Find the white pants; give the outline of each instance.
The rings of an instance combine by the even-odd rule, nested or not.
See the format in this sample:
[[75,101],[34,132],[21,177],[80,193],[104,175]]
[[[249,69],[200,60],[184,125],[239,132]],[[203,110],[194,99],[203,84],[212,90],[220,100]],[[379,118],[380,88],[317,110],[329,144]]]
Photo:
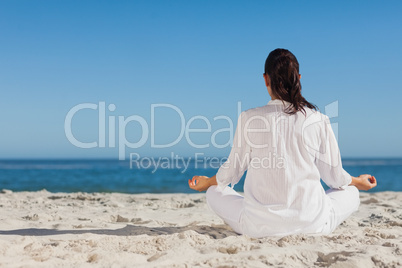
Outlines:
[[[243,208],[243,203],[244,197],[235,191],[230,187],[225,187],[222,191],[218,190],[216,186],[212,186],[207,189],[206,196],[207,202],[210,208],[232,228],[237,233],[242,234],[241,230],[240,221],[241,212]],[[358,189],[353,186],[349,186],[342,190],[330,189],[325,192],[332,202],[332,208],[330,212],[330,217],[327,222],[323,227],[319,234],[328,234],[332,232],[346,219],[354,212],[357,211],[360,204],[359,193]]]

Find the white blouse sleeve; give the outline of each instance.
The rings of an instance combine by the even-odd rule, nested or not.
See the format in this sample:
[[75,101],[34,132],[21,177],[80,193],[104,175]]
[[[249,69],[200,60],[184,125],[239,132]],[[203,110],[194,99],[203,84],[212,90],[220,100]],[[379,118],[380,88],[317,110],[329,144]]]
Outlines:
[[352,180],[350,174],[343,169],[341,159],[340,151],[333,131],[328,116],[325,116],[324,126],[323,126],[321,134],[321,140],[320,149],[316,155],[315,162],[320,174],[321,179],[325,182],[325,184],[331,188],[343,189],[350,184]]
[[239,117],[233,141],[233,146],[229,155],[225,163],[221,165],[216,175],[217,185],[218,183],[218,188],[222,189],[230,184],[232,188],[238,183],[245,171],[248,167],[250,159],[249,150],[250,152],[250,146],[246,143],[245,134],[245,112],[242,112]]

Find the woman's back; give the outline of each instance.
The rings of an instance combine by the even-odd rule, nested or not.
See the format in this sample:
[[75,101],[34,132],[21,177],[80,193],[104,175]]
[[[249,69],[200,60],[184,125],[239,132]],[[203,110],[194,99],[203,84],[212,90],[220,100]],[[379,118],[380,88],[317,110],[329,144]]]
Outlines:
[[[248,233],[255,232],[266,235],[285,235],[290,232],[315,232],[328,219],[329,203],[320,182],[320,171],[314,163],[321,144],[326,142],[323,135],[325,118],[322,114],[306,107],[304,115],[301,111],[291,115],[284,112],[289,103],[278,100],[272,100],[265,106],[249,110],[245,114],[245,120],[251,121],[245,129],[245,133],[249,132],[247,140],[254,144],[267,145],[250,147],[250,161],[244,186],[245,196],[245,202],[244,221],[249,222],[243,226],[249,229]],[[261,116],[267,119],[263,124],[263,120],[250,120]],[[258,132],[254,130],[267,128],[265,132]],[[269,121],[269,128],[263,126]]]
[[[299,112],[290,115],[284,112],[290,103],[272,99],[267,105],[245,111],[241,114],[235,136],[233,149],[227,161],[217,173],[217,180],[225,184],[236,184],[247,168],[247,174],[244,186],[245,196],[245,207],[243,219],[245,228],[267,235],[278,234],[282,235],[291,230],[308,231],[315,232],[318,227],[323,225],[328,216],[328,202],[320,182],[320,169],[331,169],[331,165],[316,165],[319,159],[326,159],[321,155],[331,153],[340,158],[339,152],[331,152],[337,145],[333,135],[329,135],[330,126],[326,126],[328,118],[320,113],[308,108],[305,109],[305,113]],[[337,176],[333,178],[327,178],[337,185],[342,186],[350,180],[350,175],[346,173],[341,166],[335,167]],[[339,162],[333,156],[330,161]],[[323,149],[328,151],[322,153]]]

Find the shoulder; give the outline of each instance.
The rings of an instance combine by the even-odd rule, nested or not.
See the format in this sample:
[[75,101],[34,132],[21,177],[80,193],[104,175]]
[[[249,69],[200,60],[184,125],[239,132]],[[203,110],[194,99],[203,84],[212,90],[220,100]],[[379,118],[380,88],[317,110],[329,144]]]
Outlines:
[[303,114],[298,118],[302,118],[302,122],[300,122],[302,127],[303,132],[308,131],[306,132],[322,133],[326,132],[327,128],[330,124],[330,120],[328,116],[324,114],[319,111],[313,110],[315,109],[306,108],[305,111],[306,111],[305,115]]
[[[305,107],[305,117],[307,122],[307,120],[311,121],[312,120],[318,122],[316,121],[325,122],[329,122],[329,117],[326,115],[317,110],[312,109]],[[300,113],[302,112],[297,112]]]
[[259,116],[270,113],[275,111],[274,107],[267,105],[263,105],[265,106],[254,107],[256,108],[251,108],[242,112],[240,116],[248,118],[254,116]]
[[249,109],[246,110],[241,112],[238,119],[239,121],[243,125],[252,123],[256,123],[254,122],[257,121],[261,120],[261,118],[265,118],[269,117],[269,111],[268,106],[260,106],[262,107],[257,107]]

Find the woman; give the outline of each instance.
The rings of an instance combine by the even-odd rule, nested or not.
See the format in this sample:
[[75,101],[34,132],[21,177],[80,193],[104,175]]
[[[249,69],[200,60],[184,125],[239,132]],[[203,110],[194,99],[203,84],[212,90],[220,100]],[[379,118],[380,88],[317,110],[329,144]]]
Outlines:
[[[376,180],[373,176],[366,174],[354,178],[343,169],[339,149],[328,117],[315,110],[316,106],[310,103],[302,96],[298,61],[292,53],[285,49],[276,49],[270,53],[265,62],[265,71],[263,75],[268,92],[271,98],[267,105],[242,112],[239,117],[231,151],[227,160],[213,177],[195,176],[188,182],[190,188],[200,191],[206,191],[207,202],[211,209],[238,233],[253,237],[282,236],[299,233],[312,234],[329,234],[342,222],[359,208],[359,190],[367,190],[376,186]],[[233,186],[238,182],[247,169],[247,174],[244,185],[244,197],[233,190]],[[325,192],[320,182],[320,177],[331,189]]]

